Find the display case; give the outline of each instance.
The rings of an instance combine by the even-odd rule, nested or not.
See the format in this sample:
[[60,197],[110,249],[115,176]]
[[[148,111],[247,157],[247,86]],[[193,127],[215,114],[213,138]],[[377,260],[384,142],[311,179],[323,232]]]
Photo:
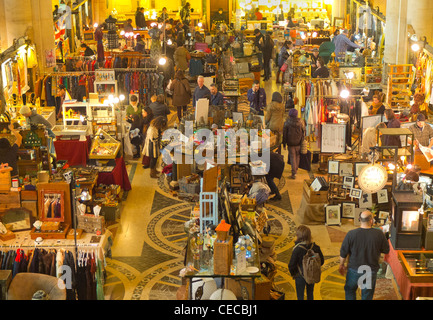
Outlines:
[[120,142],[116,140],[112,137],[106,132],[99,128],[93,139],[91,148],[89,156],[90,159],[115,159],[119,151],[121,146]]
[[89,103],[90,114],[90,118],[92,121],[92,132],[95,133],[100,129],[101,129],[108,133],[112,136],[117,136],[117,125],[114,104]]
[[62,104],[63,122],[63,126],[78,125],[82,125],[87,124],[87,119],[89,116],[89,108],[88,103],[84,102],[77,102],[71,103],[65,102]]
[[402,265],[405,272],[411,283],[429,283],[433,282],[433,251],[399,251],[398,256],[399,260]]
[[416,250],[421,249],[422,243],[422,216],[420,209],[423,204],[423,196],[412,193],[407,193],[393,192],[392,209],[391,238],[391,242],[395,250]]

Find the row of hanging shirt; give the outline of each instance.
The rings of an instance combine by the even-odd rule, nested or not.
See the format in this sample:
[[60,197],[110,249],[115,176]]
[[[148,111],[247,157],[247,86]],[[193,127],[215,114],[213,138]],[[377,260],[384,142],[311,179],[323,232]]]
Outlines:
[[105,283],[106,273],[105,269],[106,265],[105,258],[99,248],[79,248],[77,259],[74,252],[70,250],[62,248],[61,249],[29,248],[8,249],[7,247],[0,249],[0,270],[12,270],[12,277],[15,277],[18,273],[27,272],[43,274],[63,279],[65,272],[65,267],[72,271],[71,287],[66,290],[68,300],[104,300],[104,296],[103,287]]

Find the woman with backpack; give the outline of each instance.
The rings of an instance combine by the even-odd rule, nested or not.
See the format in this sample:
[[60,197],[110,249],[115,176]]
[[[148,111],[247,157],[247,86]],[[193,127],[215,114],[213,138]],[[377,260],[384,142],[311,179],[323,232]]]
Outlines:
[[283,144],[284,150],[287,146],[289,154],[289,161],[291,165],[292,170],[292,174],[291,178],[295,180],[300,161],[301,145],[304,139],[305,135],[305,127],[301,120],[298,117],[298,113],[297,109],[290,109],[289,116],[284,125],[283,134]]
[[301,225],[297,228],[296,235],[297,238],[295,244],[288,267],[291,274],[295,281],[296,291],[298,300],[304,300],[304,293],[307,292],[307,300],[314,300],[314,284],[319,282],[321,273],[320,269],[324,262],[324,257],[319,246],[312,242],[311,230],[306,225]]

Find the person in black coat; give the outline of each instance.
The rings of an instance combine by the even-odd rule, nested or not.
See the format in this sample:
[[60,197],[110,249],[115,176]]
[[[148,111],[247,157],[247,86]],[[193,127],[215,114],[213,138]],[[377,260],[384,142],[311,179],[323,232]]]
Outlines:
[[314,71],[312,77],[314,78],[318,78],[325,79],[329,78],[330,74],[329,70],[325,65],[324,61],[320,56],[317,60],[316,64],[317,66],[316,70]]
[[132,116],[132,121],[130,131],[130,138],[131,144],[135,146],[136,148],[136,152],[133,156],[134,159],[140,157],[140,146],[142,145],[143,139],[143,120],[141,116],[142,115],[134,114]]
[[324,263],[324,257],[322,252],[319,246],[312,242],[311,231],[308,227],[304,225],[300,225],[297,229],[296,234],[297,238],[295,242],[295,245],[288,265],[289,271],[295,280],[296,291],[298,300],[304,300],[304,293],[306,289],[307,295],[307,300],[314,300],[314,284],[307,284],[303,276],[303,268],[302,263],[304,255],[307,253],[307,249],[311,249],[320,256],[321,264],[322,266]]
[[283,156],[277,153],[271,152],[270,155],[270,164],[268,174],[265,176],[267,183],[271,190],[271,195],[275,195],[276,196],[271,199],[271,201],[277,201],[281,200],[281,195],[274,181],[275,178],[280,179],[281,179],[284,169],[285,165]]
[[268,81],[271,77],[272,74],[271,69],[270,62],[272,58],[272,54],[274,49],[274,41],[272,40],[271,33],[267,33],[265,39],[263,47],[264,75],[264,81]]
[[297,109],[290,109],[289,113],[289,117],[286,121],[284,125],[283,132],[283,145],[284,149],[288,148],[289,154],[289,159],[292,169],[292,174],[291,179],[296,179],[296,176],[300,161],[301,144],[305,136],[305,128],[302,122],[298,117],[298,113]]
[[82,46],[80,47],[84,49],[84,56],[91,56],[95,55],[95,53],[87,44],[83,43],[80,45]]

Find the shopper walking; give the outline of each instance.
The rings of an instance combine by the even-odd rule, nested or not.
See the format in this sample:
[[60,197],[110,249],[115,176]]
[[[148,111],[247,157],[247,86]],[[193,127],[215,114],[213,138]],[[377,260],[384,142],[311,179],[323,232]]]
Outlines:
[[[145,141],[146,140],[147,132],[151,122],[154,118],[151,108],[147,106],[142,109],[142,127],[143,141]],[[142,161],[142,165],[144,169],[149,168],[150,164],[150,157],[143,155]]]
[[142,128],[143,130],[141,115],[136,114],[132,114],[132,121],[130,131],[129,130],[131,144],[136,147],[135,148],[135,153],[133,156],[134,159],[141,157],[140,156],[141,147],[143,140]]
[[269,170],[266,176],[265,177],[268,185],[271,191],[270,195],[276,195],[269,201],[278,201],[282,199],[279,190],[274,181],[275,178],[280,180],[283,174],[285,165],[283,156],[277,153],[271,152],[270,155]]
[[274,41],[273,41],[270,33],[267,33],[265,37],[263,48],[264,74],[264,81],[268,81],[271,77],[272,76],[271,67],[271,62],[274,50]]
[[[374,295],[377,273],[380,267],[379,264],[380,255],[389,253],[390,249],[389,244],[383,232],[379,229],[372,228],[374,221],[373,214],[369,211],[364,211],[359,218],[361,224],[360,228],[349,231],[343,241],[340,251],[340,260],[339,271],[342,275],[346,274],[346,282],[344,287],[346,300],[356,300],[356,292],[359,286],[361,291],[362,300],[372,300]],[[346,267],[346,259],[349,260]]]
[[298,117],[298,111],[295,109],[291,109],[289,112],[289,116],[284,125],[283,134],[283,145],[284,149],[287,147],[289,153],[289,157],[288,159],[291,165],[292,179],[296,179],[296,175],[299,167],[300,160],[300,156],[301,144],[305,137],[305,127],[301,121]]
[[156,169],[157,163],[160,153],[160,142],[163,131],[167,128],[167,122],[166,118],[162,117],[158,117],[152,120],[146,134],[145,144],[143,150],[143,155],[150,158],[150,177],[156,179],[159,173]]
[[309,249],[313,250],[315,254],[318,254],[322,265],[324,264],[324,257],[322,252],[319,246],[312,241],[311,231],[308,227],[304,225],[300,225],[296,231],[296,236],[295,245],[288,265],[289,271],[295,280],[295,284],[297,297],[298,300],[304,300],[304,296],[306,291],[307,300],[314,300],[314,284],[308,284],[304,278],[303,259]]
[[175,51],[174,52],[174,60],[175,66],[177,70],[181,70],[185,72],[189,67],[189,61],[191,58],[191,56],[188,50],[184,47],[184,42],[186,42],[182,40],[178,40],[177,43],[177,47]]
[[[266,107],[265,118],[266,128],[271,130],[273,133],[277,135],[277,142],[282,143],[284,124],[285,108],[283,104],[283,98],[279,92],[274,92],[272,96],[272,100],[270,104]],[[281,148],[279,148],[277,153],[281,153]]]
[[281,69],[286,62],[287,60],[290,56],[290,51],[292,47],[292,42],[287,40],[281,48],[278,57],[278,69],[276,77],[276,82],[277,84],[281,83],[280,78],[281,73],[282,73],[284,74],[285,73],[281,71]]
[[179,123],[184,115],[185,116],[186,111],[191,99],[191,90],[189,82],[185,77],[184,72],[180,69],[176,71],[175,79],[171,83],[169,88],[173,93],[173,97],[172,101],[173,105],[177,108],[177,112]]

